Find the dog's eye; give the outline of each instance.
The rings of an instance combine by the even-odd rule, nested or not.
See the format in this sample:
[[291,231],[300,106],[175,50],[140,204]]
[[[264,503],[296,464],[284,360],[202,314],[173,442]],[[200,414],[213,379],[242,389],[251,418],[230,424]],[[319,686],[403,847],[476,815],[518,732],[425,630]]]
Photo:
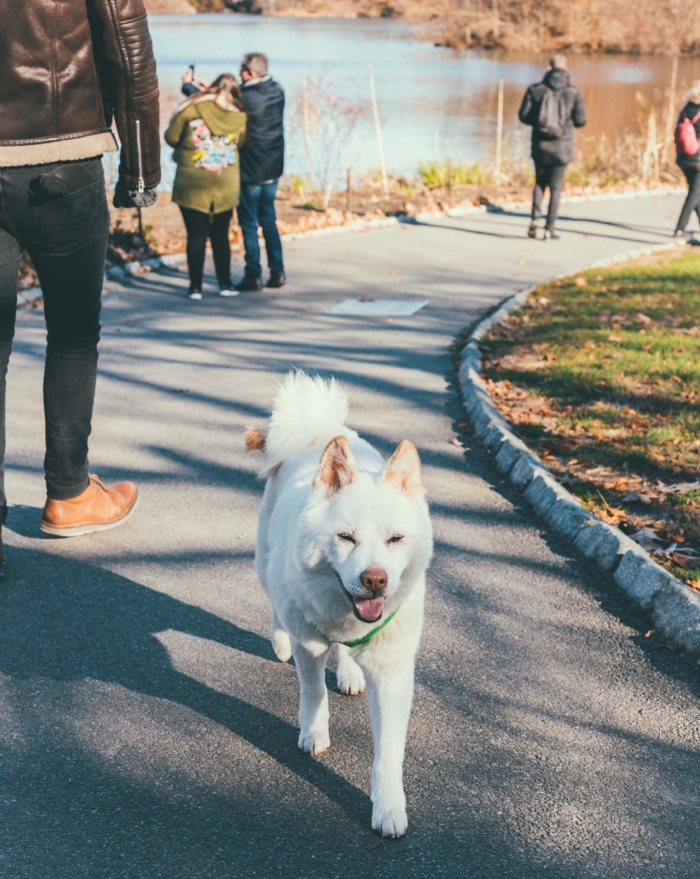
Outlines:
[[403,535],[394,535],[386,542],[389,544],[395,544],[400,543],[403,541],[404,537]]
[[352,534],[343,532],[337,535],[340,540],[348,542],[356,546],[356,541]]

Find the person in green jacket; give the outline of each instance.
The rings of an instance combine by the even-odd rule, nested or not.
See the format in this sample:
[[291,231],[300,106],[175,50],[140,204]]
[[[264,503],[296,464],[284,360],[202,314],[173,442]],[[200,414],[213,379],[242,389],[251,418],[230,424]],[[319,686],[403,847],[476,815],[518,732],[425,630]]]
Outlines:
[[231,253],[228,232],[233,210],[239,203],[240,184],[239,149],[245,138],[247,117],[243,109],[239,84],[233,74],[223,73],[209,86],[186,100],[176,110],[165,133],[165,141],[175,149],[174,156],[177,166],[172,198],[180,208],[187,232],[187,258],[190,281],[188,299],[202,300],[202,281],[207,238],[211,240],[215,266],[221,296],[228,297],[238,295],[230,278]]

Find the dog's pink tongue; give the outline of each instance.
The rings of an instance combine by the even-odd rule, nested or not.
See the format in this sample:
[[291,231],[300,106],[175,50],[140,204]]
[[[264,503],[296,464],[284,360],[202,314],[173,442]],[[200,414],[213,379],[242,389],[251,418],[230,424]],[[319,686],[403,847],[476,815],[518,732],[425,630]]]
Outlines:
[[386,598],[380,597],[369,599],[361,599],[355,598],[354,603],[358,614],[363,621],[372,622],[376,621],[381,617],[385,603]]

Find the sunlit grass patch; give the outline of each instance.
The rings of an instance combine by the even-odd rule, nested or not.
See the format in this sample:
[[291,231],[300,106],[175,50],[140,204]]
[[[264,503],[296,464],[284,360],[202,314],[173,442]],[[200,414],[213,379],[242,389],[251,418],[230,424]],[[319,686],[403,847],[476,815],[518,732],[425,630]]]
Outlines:
[[588,507],[634,531],[644,521],[700,548],[700,493],[692,492],[677,498],[665,488],[674,483],[694,481],[700,473],[700,257],[692,252],[677,256],[659,256],[622,267],[591,271],[540,287],[524,308],[496,326],[483,343],[486,375],[497,406]]

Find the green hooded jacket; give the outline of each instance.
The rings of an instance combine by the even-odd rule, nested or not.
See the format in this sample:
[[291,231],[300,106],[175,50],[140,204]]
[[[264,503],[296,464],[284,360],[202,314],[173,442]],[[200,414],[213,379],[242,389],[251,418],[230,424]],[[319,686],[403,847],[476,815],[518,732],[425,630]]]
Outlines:
[[174,117],[165,133],[165,141],[175,149],[174,156],[177,166],[172,198],[178,205],[205,213],[220,213],[238,206],[240,190],[240,172],[239,149],[245,138],[247,119],[246,113],[223,109],[212,100],[197,102],[186,107]]

